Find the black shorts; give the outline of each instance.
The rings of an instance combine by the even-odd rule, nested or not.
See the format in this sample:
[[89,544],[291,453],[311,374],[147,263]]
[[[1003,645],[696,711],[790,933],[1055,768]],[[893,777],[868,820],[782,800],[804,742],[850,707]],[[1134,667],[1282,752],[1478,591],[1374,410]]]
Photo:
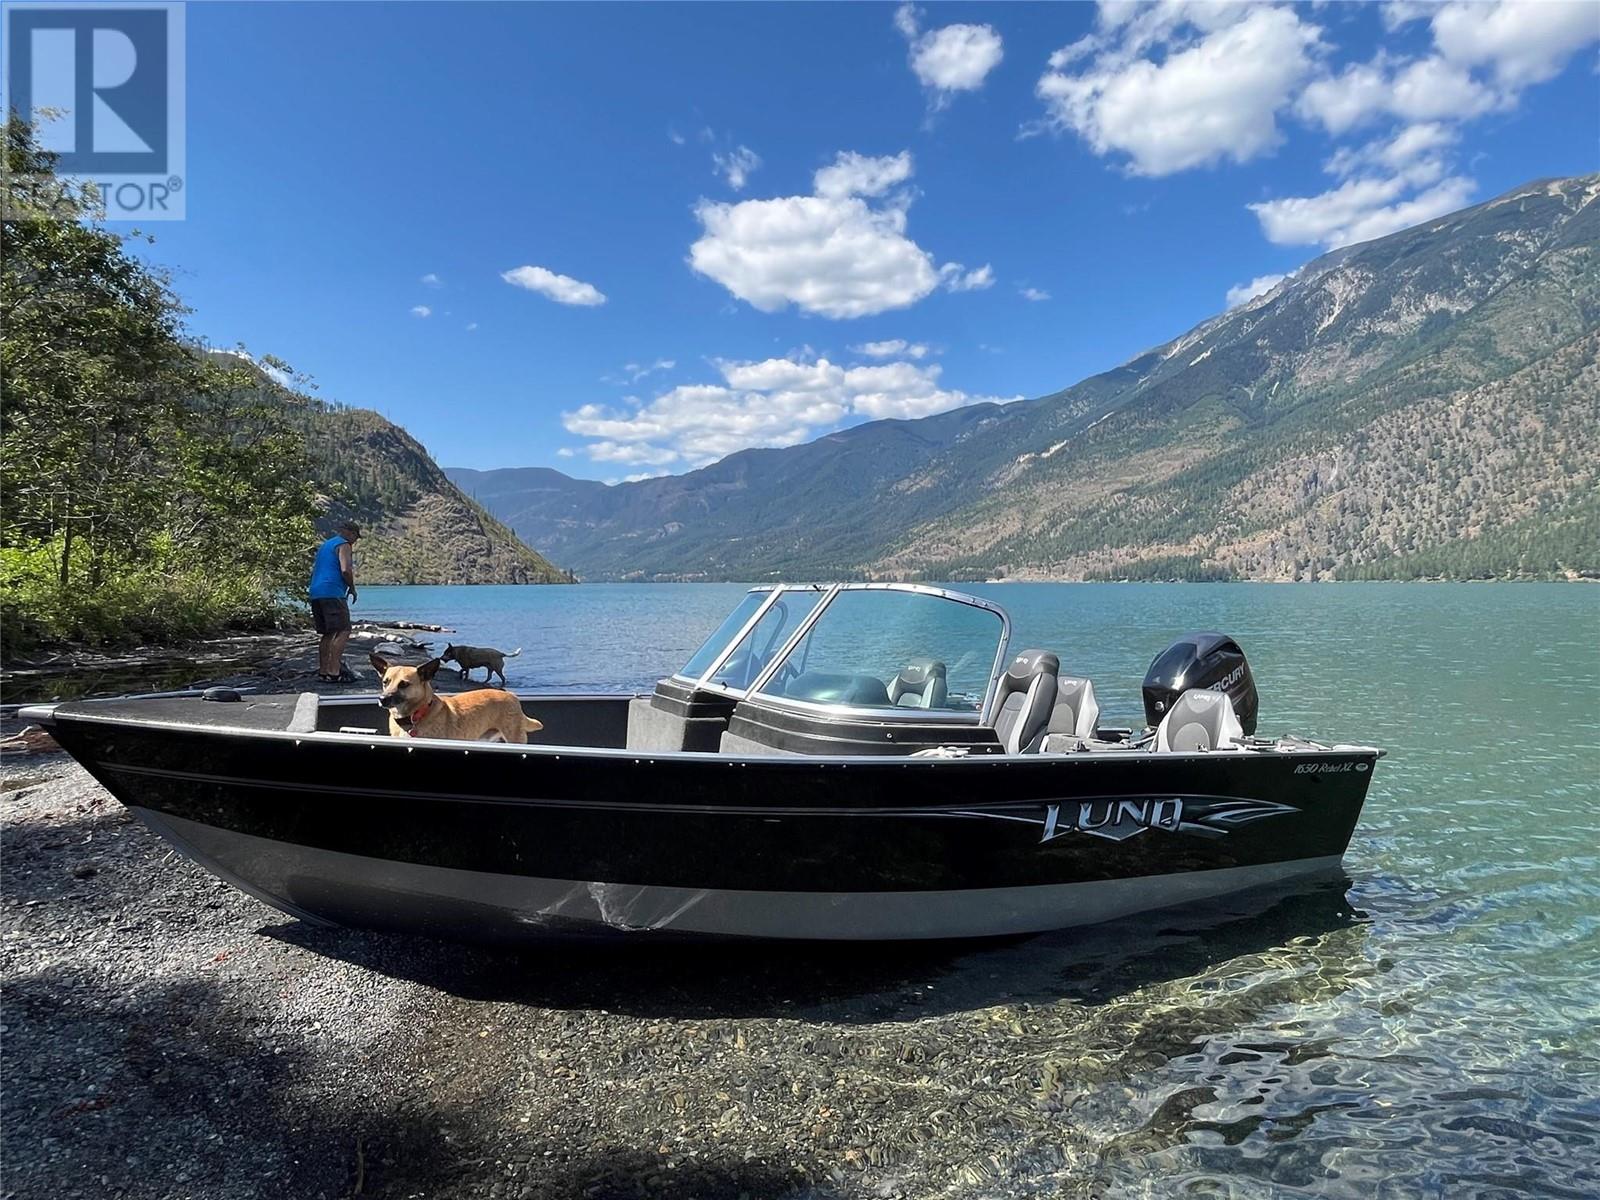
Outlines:
[[349,608],[345,599],[324,598],[310,600],[314,627],[319,634],[328,635],[349,631],[351,627]]

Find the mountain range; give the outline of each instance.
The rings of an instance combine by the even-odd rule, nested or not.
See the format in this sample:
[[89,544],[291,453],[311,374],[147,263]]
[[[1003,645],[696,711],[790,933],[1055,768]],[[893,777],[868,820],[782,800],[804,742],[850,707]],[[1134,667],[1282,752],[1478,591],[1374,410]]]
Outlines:
[[746,450],[684,475],[609,485],[542,468],[446,469],[447,477],[547,557],[589,579],[982,578],[1308,579],[1600,575],[1600,175],[1534,182],[1483,204],[1315,259],[1265,293],[1113,369],[1036,400],[968,406],[924,419],[875,421],[788,448]]

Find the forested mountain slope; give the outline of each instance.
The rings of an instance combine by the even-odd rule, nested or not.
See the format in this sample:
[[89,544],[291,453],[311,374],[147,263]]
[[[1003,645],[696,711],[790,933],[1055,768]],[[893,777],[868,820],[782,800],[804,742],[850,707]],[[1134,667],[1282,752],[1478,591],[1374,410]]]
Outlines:
[[376,584],[570,583],[571,576],[522,543],[510,529],[452,483],[422,445],[405,430],[374,411],[328,403],[285,385],[242,352],[213,352],[222,361],[253,366],[260,390],[284,409],[304,439],[308,471],[324,514],[318,528],[329,528],[339,519],[349,517],[361,524],[364,534],[357,551],[359,583]]
[[423,447],[403,429],[373,411],[327,407],[313,416],[308,446],[317,485],[327,493],[331,512],[351,516],[363,524],[364,535],[357,550],[361,582],[406,584],[551,583],[570,582],[570,576],[524,543],[507,527],[452,483]]

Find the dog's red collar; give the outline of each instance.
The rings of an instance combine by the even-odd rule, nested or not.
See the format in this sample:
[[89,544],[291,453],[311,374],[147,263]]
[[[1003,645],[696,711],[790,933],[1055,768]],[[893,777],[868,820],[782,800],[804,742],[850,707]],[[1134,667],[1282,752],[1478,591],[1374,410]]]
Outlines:
[[417,724],[426,717],[431,708],[431,704],[420,707],[413,711],[410,717],[399,722],[407,735],[413,737],[417,736]]

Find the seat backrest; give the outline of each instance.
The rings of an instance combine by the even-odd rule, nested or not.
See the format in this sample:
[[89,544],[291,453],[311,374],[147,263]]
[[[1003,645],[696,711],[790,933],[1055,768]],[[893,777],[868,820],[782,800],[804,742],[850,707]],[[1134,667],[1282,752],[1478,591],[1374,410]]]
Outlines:
[[1172,706],[1157,728],[1156,747],[1158,751],[1199,751],[1230,748],[1244,736],[1230,697],[1224,692],[1197,688],[1184,692]]
[[1041,650],[1028,650],[1017,655],[1000,680],[997,688],[994,730],[1006,753],[1015,754],[1035,751],[1045,731],[1056,699],[1059,659],[1055,654]]
[[1058,676],[1056,698],[1048,723],[1048,733],[1062,734],[1088,739],[1095,738],[1101,709],[1096,700],[1092,682],[1086,678]]
[[947,699],[947,669],[945,663],[932,659],[918,659],[907,664],[890,683],[888,691],[890,702],[896,706],[926,709],[943,708]]

